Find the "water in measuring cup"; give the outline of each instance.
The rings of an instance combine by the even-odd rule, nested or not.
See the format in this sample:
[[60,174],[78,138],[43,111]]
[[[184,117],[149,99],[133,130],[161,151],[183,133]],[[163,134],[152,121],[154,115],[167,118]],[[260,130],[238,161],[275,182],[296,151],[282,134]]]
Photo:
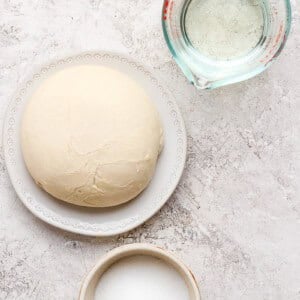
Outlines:
[[190,42],[195,49],[204,55],[217,60],[230,60],[248,54],[258,43],[263,33],[264,21],[262,1],[256,0],[191,0],[188,5],[185,14],[185,31]]

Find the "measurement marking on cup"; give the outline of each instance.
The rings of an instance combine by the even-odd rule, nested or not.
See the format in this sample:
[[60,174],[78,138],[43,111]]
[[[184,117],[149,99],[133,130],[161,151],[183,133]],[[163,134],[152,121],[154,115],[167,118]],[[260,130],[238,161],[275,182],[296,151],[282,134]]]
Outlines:
[[167,15],[169,3],[169,1],[165,1],[164,8],[165,6],[163,18],[165,20],[167,20]]

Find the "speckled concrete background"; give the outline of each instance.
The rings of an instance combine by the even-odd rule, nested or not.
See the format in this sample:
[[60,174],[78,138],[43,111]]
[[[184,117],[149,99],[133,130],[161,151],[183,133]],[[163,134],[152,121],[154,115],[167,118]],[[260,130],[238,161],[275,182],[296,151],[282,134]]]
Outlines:
[[87,238],[54,229],[35,218],[19,201],[10,183],[5,167],[0,143],[0,299],[76,299],[82,278],[103,253],[119,245],[135,242],[155,243],[175,252],[193,269],[200,285],[203,300],[264,299],[275,299],[293,300],[300,299],[300,182],[300,21],[299,8],[293,0],[294,15],[292,32],[286,47],[280,58],[267,72],[249,81],[209,92],[197,92],[185,79],[171,58],[163,40],[160,23],[161,0],[89,0],[0,0],[0,126],[2,122],[6,105],[15,88],[34,67],[51,59],[84,50],[111,49],[133,55],[154,68],[175,95],[185,118],[189,138],[187,166],[180,184],[173,196],[160,212],[143,226],[127,234],[112,239]]

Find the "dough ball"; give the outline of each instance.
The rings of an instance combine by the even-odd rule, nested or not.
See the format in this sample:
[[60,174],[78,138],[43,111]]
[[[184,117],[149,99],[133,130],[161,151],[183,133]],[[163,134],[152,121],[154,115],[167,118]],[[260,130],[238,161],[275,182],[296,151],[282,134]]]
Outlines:
[[21,135],[22,149],[25,162],[30,173],[37,184],[54,197],[67,202],[82,206],[101,207],[114,206],[131,200],[146,188],[154,173],[158,156],[162,146],[162,130],[158,113],[142,87],[136,82],[125,74],[114,69],[102,66],[82,65],[67,68],[57,72],[42,83],[32,96],[25,109],[22,121]]

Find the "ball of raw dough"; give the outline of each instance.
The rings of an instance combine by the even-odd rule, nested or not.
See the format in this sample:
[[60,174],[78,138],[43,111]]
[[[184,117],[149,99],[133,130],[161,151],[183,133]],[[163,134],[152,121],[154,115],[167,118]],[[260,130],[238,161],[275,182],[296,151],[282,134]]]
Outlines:
[[129,201],[138,195],[148,184],[154,172],[158,156],[162,146],[162,130],[158,113],[142,87],[128,76],[114,69],[102,66],[82,65],[70,67],[56,73],[43,82],[35,92],[27,105],[22,119],[21,138],[23,155],[27,168],[37,184],[54,197],[67,202],[82,206],[101,207],[114,206]]

